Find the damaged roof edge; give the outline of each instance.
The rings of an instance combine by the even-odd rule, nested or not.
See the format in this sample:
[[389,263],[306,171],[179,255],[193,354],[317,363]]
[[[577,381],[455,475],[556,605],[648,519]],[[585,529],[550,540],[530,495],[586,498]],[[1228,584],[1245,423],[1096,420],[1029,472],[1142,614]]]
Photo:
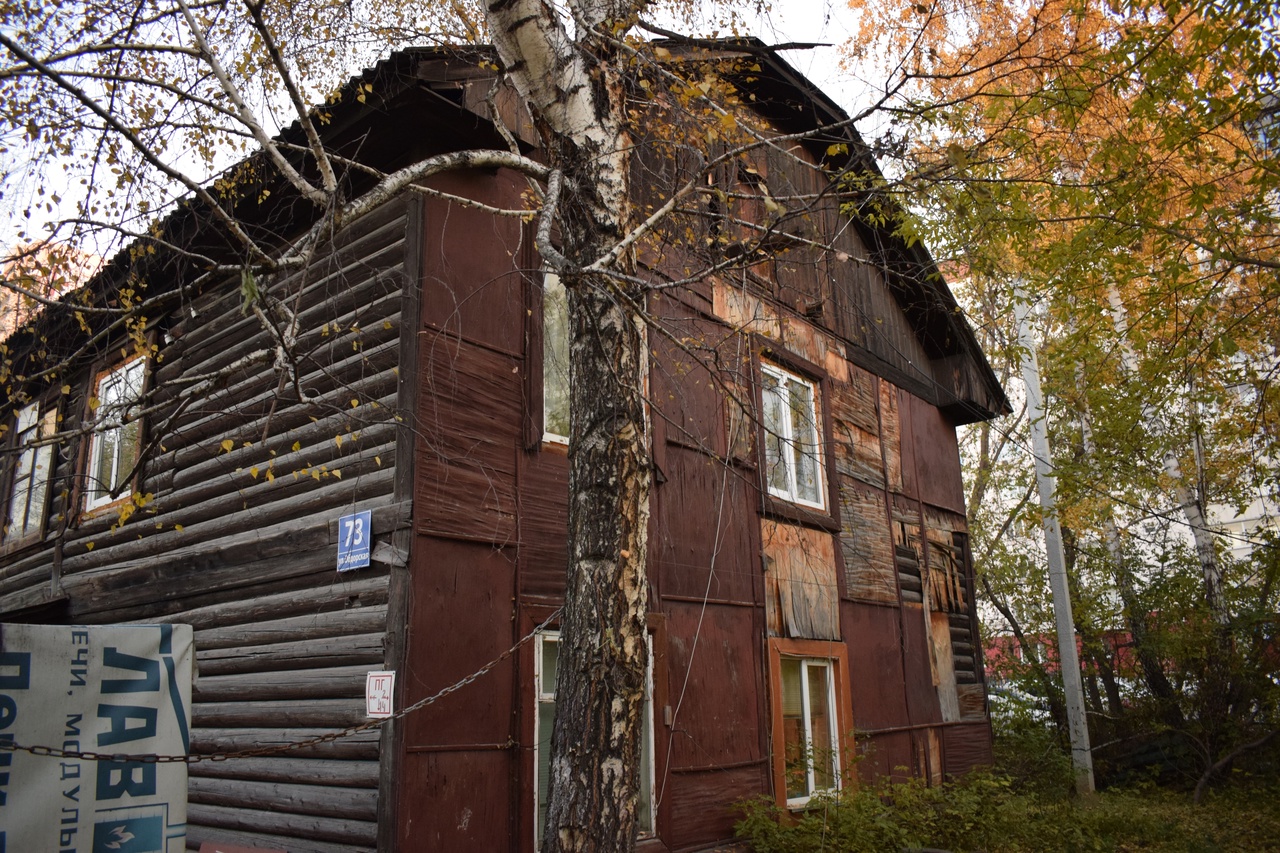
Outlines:
[[[887,272],[896,271],[894,293],[924,342],[931,338],[930,328],[945,327],[946,351],[943,359],[961,355],[973,360],[981,389],[964,399],[959,392],[972,382],[937,387],[943,408],[961,424],[1008,413],[1012,409],[974,334],[930,252],[921,243],[909,244],[888,228],[874,228],[864,221],[857,223],[874,249],[883,256]],[[832,127],[831,131],[813,136],[815,155],[839,168],[852,169],[884,178],[870,151],[845,110],[778,55],[777,51],[755,38],[722,40],[714,49],[706,41],[683,44],[663,39],[653,43],[680,51],[703,51],[708,59],[732,54],[757,56],[761,71],[734,76],[734,85],[755,95],[752,106],[768,119],[802,130]],[[326,138],[336,139],[386,112],[389,104],[422,86],[417,67],[424,61],[464,58],[476,63],[496,58],[490,46],[476,45],[455,47],[428,46],[401,49],[350,78],[329,103],[315,107],[331,113],[325,127]],[[90,304],[104,305],[139,267],[150,273],[181,262],[163,251],[155,255],[137,251],[138,240],[118,251],[87,284],[59,298],[70,314],[90,290]],[[198,201],[188,196],[159,223],[157,232],[168,240],[185,233],[206,232],[199,223]],[[11,352],[50,335],[55,323],[68,321],[43,312],[34,331],[18,331],[9,338]],[[837,163],[826,153],[831,142],[846,142],[850,153]],[[297,121],[279,133],[280,140],[298,142],[304,136]],[[297,217],[305,208],[292,207],[289,226],[306,227],[308,216]],[[177,290],[180,274],[167,278],[166,289]],[[229,168],[225,174],[264,154],[259,152]],[[264,214],[265,236],[271,237],[270,214]],[[435,109],[466,109],[441,102],[432,104]],[[287,191],[273,198],[288,207]],[[465,135],[438,129],[444,137]]]

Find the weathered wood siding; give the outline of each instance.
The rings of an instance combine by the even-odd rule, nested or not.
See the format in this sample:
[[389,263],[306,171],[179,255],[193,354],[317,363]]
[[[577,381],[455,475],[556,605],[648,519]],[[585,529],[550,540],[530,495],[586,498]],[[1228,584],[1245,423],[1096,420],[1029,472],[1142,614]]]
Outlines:
[[[389,575],[407,546],[410,502],[396,488],[401,382],[397,370],[410,202],[400,199],[343,231],[310,268],[268,287],[299,313],[298,388],[280,387],[272,356],[236,372],[212,394],[183,407],[170,403],[144,422],[151,450],[137,489],[147,500],[125,522],[113,507],[88,515],[78,510],[81,446],[61,447],[54,479],[50,539],[61,533],[60,547],[40,549],[5,564],[0,594],[6,612],[28,606],[41,597],[61,598],[62,610],[42,613],[72,623],[182,622],[194,625],[198,674],[193,693],[193,753],[219,753],[289,744],[364,722],[364,673],[385,665]],[[190,769],[188,847],[207,841],[322,853],[376,848],[380,740],[377,730],[325,744],[260,757],[193,764]],[[242,311],[238,279],[212,285],[174,316],[157,322],[150,380],[161,402],[174,400],[184,384],[261,350],[273,353],[272,339],[255,317]],[[341,575],[336,572],[337,516],[370,508],[382,563]],[[84,412],[85,375],[61,403],[66,425],[74,426]]]
[[[846,646],[853,707],[846,722],[859,731],[866,775],[910,773],[933,779],[968,768],[988,755],[990,738],[975,655],[960,473],[953,426],[940,409],[871,369],[897,377],[929,359],[915,338],[872,344],[882,332],[844,327],[832,305],[854,306],[875,327],[913,335],[906,313],[863,265],[787,255],[752,267],[752,277],[652,297],[651,380],[656,474],[651,517],[650,604],[653,633],[657,849],[692,850],[732,837],[736,801],[770,791],[773,782],[768,637],[839,641]],[[563,600],[568,464],[564,447],[541,440],[540,279],[527,228],[438,200],[426,205],[422,316],[418,343],[413,578],[404,700],[410,703],[501,662],[406,721],[398,843],[414,849],[533,849],[534,665],[531,643],[503,657]],[[761,492],[756,383],[762,349],[789,354],[821,374],[830,513],[791,512]],[[451,179],[443,188],[496,205],[512,203],[521,182],[500,174]],[[769,180],[787,187],[785,160],[769,163]],[[871,254],[853,232],[845,233],[849,253]],[[834,208],[814,215],[835,224]]]

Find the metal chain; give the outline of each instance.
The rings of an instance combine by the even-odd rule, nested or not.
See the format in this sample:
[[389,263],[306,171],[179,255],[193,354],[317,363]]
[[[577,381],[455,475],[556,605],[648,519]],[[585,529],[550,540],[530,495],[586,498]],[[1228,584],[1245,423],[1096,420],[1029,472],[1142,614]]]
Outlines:
[[118,754],[70,750],[40,745],[27,746],[11,741],[0,740],[0,751],[16,752],[21,751],[34,755],[77,760],[145,763],[149,764],[219,762],[235,759],[283,754],[313,746],[337,741],[367,730],[377,729],[385,724],[404,717],[475,682],[517,651],[526,643],[559,617],[562,608],[557,608],[546,619],[507,650],[471,674],[431,695],[408,706],[388,717],[370,720],[361,724],[306,740],[277,746],[214,753],[166,755],[148,754]]

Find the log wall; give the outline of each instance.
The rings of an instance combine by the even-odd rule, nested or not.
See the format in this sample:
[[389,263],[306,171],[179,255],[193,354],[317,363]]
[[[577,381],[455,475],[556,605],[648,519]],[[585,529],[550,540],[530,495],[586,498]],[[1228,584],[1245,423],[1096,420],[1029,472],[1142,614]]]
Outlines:
[[[124,520],[117,506],[87,514],[79,511],[81,445],[59,448],[48,546],[20,556],[0,568],[0,601],[8,612],[50,599],[60,607],[39,615],[75,623],[181,622],[194,625],[197,673],[193,694],[193,753],[222,753],[295,743],[364,722],[364,672],[386,666],[389,578],[405,565],[411,500],[397,484],[397,442],[404,440],[399,414],[406,395],[398,371],[402,306],[416,304],[404,261],[413,203],[401,198],[340,233],[310,268],[266,287],[299,314],[296,384],[279,382],[272,339],[257,317],[242,310],[239,280],[222,281],[154,326],[150,381],[162,408],[144,422],[149,454],[136,488],[147,500]],[[187,847],[207,841],[320,853],[374,850],[377,844],[380,735],[376,731],[261,757],[191,764]],[[340,574],[335,570],[339,515],[371,509],[377,559],[370,568]],[[201,399],[181,403],[183,385],[243,362]],[[85,375],[61,406],[66,426],[74,426],[84,411]]]

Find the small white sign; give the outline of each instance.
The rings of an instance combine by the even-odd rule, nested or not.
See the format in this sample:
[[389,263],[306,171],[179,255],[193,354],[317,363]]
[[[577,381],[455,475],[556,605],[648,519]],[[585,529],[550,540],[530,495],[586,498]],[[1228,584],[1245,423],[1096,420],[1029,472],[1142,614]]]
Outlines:
[[337,570],[341,572],[369,566],[372,546],[371,511],[365,511],[340,517],[338,535]]
[[367,673],[366,686],[366,710],[367,716],[375,718],[385,718],[393,715],[393,695],[395,671],[373,671]]

